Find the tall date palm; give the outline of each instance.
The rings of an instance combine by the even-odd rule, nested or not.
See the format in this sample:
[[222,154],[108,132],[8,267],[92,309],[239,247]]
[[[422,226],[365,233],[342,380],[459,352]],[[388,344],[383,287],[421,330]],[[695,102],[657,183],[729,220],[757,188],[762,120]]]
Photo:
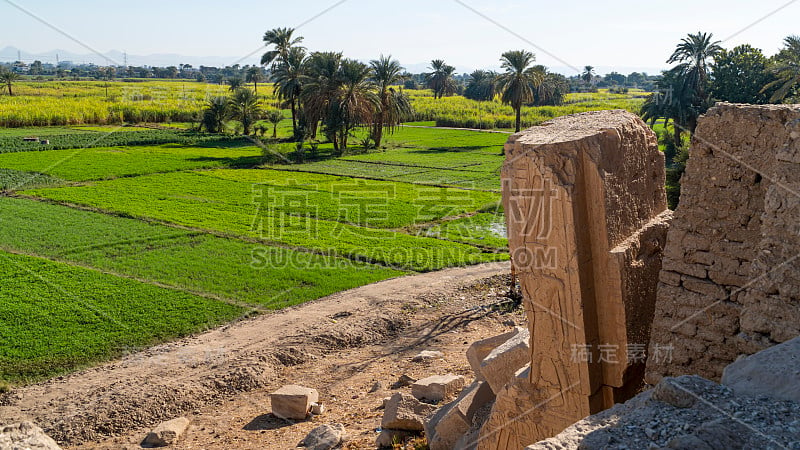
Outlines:
[[285,56],[273,67],[272,76],[274,84],[274,92],[278,97],[286,102],[290,105],[292,119],[293,133],[297,134],[298,101],[302,91],[302,81],[306,57],[305,49],[301,47],[292,47]]
[[293,37],[294,28],[276,28],[266,32],[263,38],[266,46],[272,45],[274,48],[263,54],[261,61],[261,65],[268,65],[281,60],[285,61],[288,57],[289,53],[292,48],[297,48],[303,40],[303,37]]
[[382,56],[370,62],[372,73],[372,80],[377,90],[379,105],[373,125],[372,136],[376,147],[380,147],[384,129],[391,133],[395,127],[411,116],[412,110],[410,101],[406,95],[395,90],[392,86],[406,79],[404,69],[397,60],[392,60],[391,56]]
[[535,61],[535,54],[525,50],[518,50],[504,52],[501,58],[501,67],[506,71],[498,76],[498,88],[503,103],[508,104],[516,111],[515,131],[519,132],[521,128],[521,109],[523,105],[534,101],[536,91],[544,79],[542,74],[530,65]]

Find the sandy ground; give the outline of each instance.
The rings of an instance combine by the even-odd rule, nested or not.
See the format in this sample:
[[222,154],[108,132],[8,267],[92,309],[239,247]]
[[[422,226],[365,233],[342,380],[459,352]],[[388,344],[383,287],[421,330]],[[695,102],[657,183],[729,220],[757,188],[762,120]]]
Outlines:
[[[402,374],[417,379],[432,375],[451,373],[464,375],[469,383],[472,374],[464,354],[470,343],[525,323],[522,312],[492,306],[504,301],[508,286],[508,263],[494,263],[399,278],[361,287],[283,311],[246,320],[190,338],[137,353],[116,362],[11,392],[0,400],[0,418],[4,422],[31,419],[67,448],[141,448],[139,444],[153,424],[184,415],[192,420],[188,432],[174,448],[189,449],[239,448],[278,449],[295,448],[308,431],[323,423],[342,423],[350,436],[345,448],[373,448],[382,415],[382,398],[411,388],[391,388]],[[327,412],[306,422],[287,423],[270,414],[269,393],[286,384],[299,384],[317,389]],[[421,350],[439,350],[445,354],[441,359],[425,363],[411,362],[411,358]]]

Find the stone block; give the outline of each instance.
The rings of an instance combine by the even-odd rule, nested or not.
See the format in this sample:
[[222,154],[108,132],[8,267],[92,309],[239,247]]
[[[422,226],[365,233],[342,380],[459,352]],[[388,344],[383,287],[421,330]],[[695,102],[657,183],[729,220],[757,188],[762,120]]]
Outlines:
[[454,395],[465,386],[465,377],[458,375],[448,374],[439,376],[432,376],[416,381],[411,387],[412,395],[419,400],[429,402],[439,402]]
[[280,418],[290,420],[302,420],[306,419],[311,409],[312,403],[318,403],[319,397],[317,390],[310,388],[294,385],[287,385],[270,394],[270,397],[273,415]]
[[177,442],[187,429],[190,423],[189,418],[181,417],[160,424],[149,433],[144,440],[144,444],[155,447],[160,447],[172,445]]
[[723,370],[722,383],[733,389],[737,395],[764,396],[779,400],[788,400],[800,403],[800,336],[791,340],[764,350],[756,354],[740,359],[729,365]]
[[495,394],[501,390],[503,386],[514,378],[514,374],[521,368],[530,363],[531,352],[529,340],[530,340],[530,335],[527,329],[522,329],[499,346],[494,349],[485,357],[481,363],[480,370],[486,380]]
[[423,431],[425,422],[436,410],[436,406],[420,402],[414,397],[410,395],[402,393],[396,393],[391,397],[387,403],[381,424],[382,428],[389,429],[407,431]]
[[523,327],[515,327],[514,330],[495,336],[477,341],[471,344],[466,353],[467,359],[475,374],[475,380],[486,380],[480,370],[482,361],[493,350],[510,339],[514,336],[522,332]]

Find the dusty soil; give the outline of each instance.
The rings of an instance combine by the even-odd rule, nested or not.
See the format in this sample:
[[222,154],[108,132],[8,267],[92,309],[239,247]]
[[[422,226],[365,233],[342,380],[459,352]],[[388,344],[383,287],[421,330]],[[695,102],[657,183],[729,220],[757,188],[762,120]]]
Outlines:
[[[350,436],[345,448],[373,448],[382,415],[382,399],[398,391],[410,391],[408,387],[392,388],[402,374],[417,379],[436,374],[454,373],[472,377],[464,352],[472,341],[500,333],[525,322],[522,310],[510,311],[504,305],[508,288],[508,263],[494,263],[398,278],[355,289],[276,313],[245,320],[207,333],[133,354],[119,361],[14,391],[0,399],[0,417],[4,423],[22,419],[33,420],[61,444],[84,448],[138,448],[148,429],[161,421],[184,415],[192,420],[191,428],[175,448],[195,449],[232,448],[293,449],[312,428],[324,423],[343,423]],[[304,422],[288,423],[270,415],[269,393],[285,384],[299,384],[318,389],[327,413]],[[444,358],[423,364],[410,361],[421,350],[442,350]]]

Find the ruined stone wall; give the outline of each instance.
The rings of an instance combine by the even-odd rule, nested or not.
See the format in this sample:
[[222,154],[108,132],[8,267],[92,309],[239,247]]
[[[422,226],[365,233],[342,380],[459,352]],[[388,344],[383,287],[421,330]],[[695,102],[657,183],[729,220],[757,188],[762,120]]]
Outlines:
[[513,136],[506,145],[506,161],[503,171],[503,195],[512,261],[521,282],[530,331],[531,365],[498,393],[492,412],[482,430],[479,448],[517,449],[557,433],[574,422],[632,396],[640,384],[644,369],[643,359],[627,359],[633,349],[647,346],[654,308],[656,283],[671,212],[666,208],[664,158],[658,150],[655,135],[637,116],[625,111],[600,111],[558,118]]
[[800,168],[800,107],[719,104],[701,118],[694,136],[682,185],[681,199],[668,235],[658,290],[657,306],[649,354],[647,381],[654,384],[664,375],[698,374],[719,381],[723,368],[742,354],[751,354],[800,334]]

